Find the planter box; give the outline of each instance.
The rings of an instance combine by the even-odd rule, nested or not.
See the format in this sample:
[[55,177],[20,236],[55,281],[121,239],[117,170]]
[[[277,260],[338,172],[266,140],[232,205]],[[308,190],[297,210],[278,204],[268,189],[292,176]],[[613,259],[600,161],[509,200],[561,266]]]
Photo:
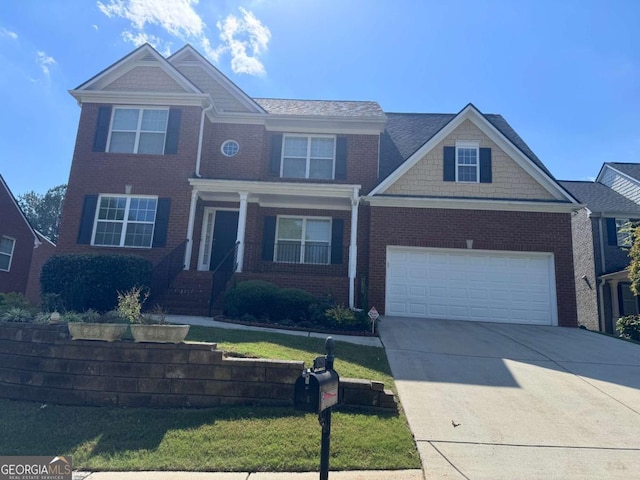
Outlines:
[[100,340],[109,342],[121,339],[127,329],[128,325],[127,324],[89,323],[73,322],[68,324],[68,330],[73,340]]
[[131,327],[131,332],[135,342],[166,343],[181,343],[188,333],[190,325],[149,325],[133,324]]

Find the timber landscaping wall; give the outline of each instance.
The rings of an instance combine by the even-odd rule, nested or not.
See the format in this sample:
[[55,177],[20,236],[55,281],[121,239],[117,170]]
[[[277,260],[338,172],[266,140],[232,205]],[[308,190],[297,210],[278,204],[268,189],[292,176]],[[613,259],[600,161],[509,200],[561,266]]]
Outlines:
[[[151,343],[84,341],[70,341],[66,325],[9,324],[0,324],[0,398],[63,404],[105,406],[150,407],[207,407],[242,404],[280,406],[292,406],[294,384],[304,367],[304,362],[228,357],[212,343],[155,344]],[[341,395],[348,405],[396,409],[394,395],[377,382],[344,379],[341,383]]]

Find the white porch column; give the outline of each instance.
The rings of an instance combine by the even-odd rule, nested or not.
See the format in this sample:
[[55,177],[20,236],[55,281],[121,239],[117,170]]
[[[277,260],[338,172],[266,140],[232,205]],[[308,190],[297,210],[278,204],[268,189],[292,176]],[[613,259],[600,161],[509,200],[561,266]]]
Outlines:
[[248,192],[240,192],[240,203],[238,223],[237,234],[237,239],[238,245],[236,263],[237,261],[236,272],[243,272],[243,264],[245,245],[245,236],[247,212],[247,208]]
[[359,188],[355,187],[353,191],[351,217],[350,243],[349,248],[349,262],[348,266],[349,286],[349,307],[353,309],[355,306],[355,281],[357,265],[357,238],[358,218],[359,196]]
[[192,253],[193,241],[193,234],[195,219],[195,214],[197,205],[198,195],[198,191],[194,189],[192,192],[190,208],[188,220],[187,240],[187,244],[185,249],[184,270],[190,270],[191,257]]
[[612,308],[612,326],[615,333],[616,323],[620,315],[619,300],[618,289],[619,279],[612,279],[610,282],[611,304]]

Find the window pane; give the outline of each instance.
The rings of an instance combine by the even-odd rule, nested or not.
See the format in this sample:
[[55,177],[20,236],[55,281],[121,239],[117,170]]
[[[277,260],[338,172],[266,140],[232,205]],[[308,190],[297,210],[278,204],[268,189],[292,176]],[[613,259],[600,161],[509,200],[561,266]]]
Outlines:
[[302,219],[298,218],[279,218],[278,229],[278,239],[301,240],[302,234]]
[[473,182],[477,181],[477,174],[476,176],[477,171],[475,166],[470,167],[468,166],[458,166],[458,181],[464,181]]
[[10,262],[11,258],[9,255],[1,254],[0,255],[0,270],[8,271],[9,269]]
[[311,138],[311,158],[328,158],[333,159],[334,153],[334,138]]
[[124,219],[126,202],[126,198],[122,197],[102,197],[101,199],[98,217],[101,220],[116,220],[120,221]]
[[156,209],[156,199],[146,198],[131,198],[128,220],[130,221],[147,222],[154,222]]
[[284,145],[284,149],[283,149],[285,157],[300,157],[307,158],[307,137],[285,137]]
[[120,241],[122,229],[122,223],[116,222],[97,222],[94,244],[97,245],[117,246],[120,245]]
[[477,165],[477,150],[474,148],[458,148],[458,165]]
[[276,255],[275,260],[279,262],[294,263],[300,263],[301,247],[301,242],[283,241],[278,241],[276,248]]
[[129,223],[127,226],[127,230],[125,236],[125,246],[146,247],[151,246],[152,235],[153,231],[153,224]]
[[167,121],[168,117],[168,110],[144,110],[143,113],[141,128],[142,131],[149,131],[160,132],[164,133],[166,130]]
[[305,236],[305,241],[325,242],[329,243],[330,239],[330,222],[327,220],[317,220],[307,219],[306,223]]
[[306,174],[306,159],[298,159],[284,158],[283,163],[283,172],[282,176],[289,178],[305,178]]
[[109,152],[114,153],[134,153],[135,138],[136,134],[134,133],[112,132],[110,141]]
[[113,130],[131,130],[136,131],[137,127],[139,110],[137,109],[115,109],[114,115],[113,126]]
[[165,134],[163,133],[141,133],[140,136],[138,148],[138,153],[145,154],[161,154],[164,152]]
[[5,253],[3,254],[11,255],[13,250],[14,240],[7,238],[0,238],[0,253]]
[[311,159],[310,164],[309,178],[322,179],[331,179],[333,176],[333,159]]

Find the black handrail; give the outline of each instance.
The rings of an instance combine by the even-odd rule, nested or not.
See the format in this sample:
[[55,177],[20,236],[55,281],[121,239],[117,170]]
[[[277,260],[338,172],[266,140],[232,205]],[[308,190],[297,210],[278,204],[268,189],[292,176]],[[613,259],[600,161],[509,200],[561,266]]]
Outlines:
[[233,272],[236,268],[237,264],[237,249],[240,243],[240,241],[236,241],[236,242],[232,248],[228,251],[219,263],[212,271],[214,275],[221,267],[227,259],[231,253],[234,253],[234,261],[232,270]]
[[162,259],[153,269],[152,276],[151,294],[157,298],[167,291],[171,283],[184,268],[185,254],[187,245],[189,240],[185,239]]
[[[212,316],[213,307],[218,297],[224,290],[228,281],[233,275],[237,266],[237,251],[240,241],[237,241],[234,245],[225,255],[215,268],[212,271],[212,281],[211,294],[209,302],[209,316]],[[232,253],[234,254],[234,259],[232,269],[229,271],[225,271],[219,272],[220,269]]]

